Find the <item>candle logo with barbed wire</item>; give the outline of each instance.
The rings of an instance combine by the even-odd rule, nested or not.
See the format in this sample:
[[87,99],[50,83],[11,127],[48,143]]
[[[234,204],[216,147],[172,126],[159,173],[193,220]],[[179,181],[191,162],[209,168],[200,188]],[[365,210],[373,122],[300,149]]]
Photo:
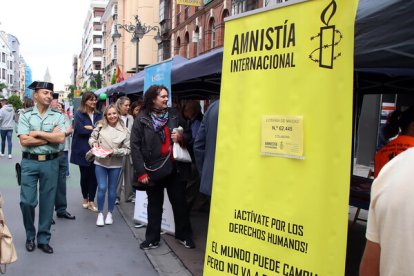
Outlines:
[[337,52],[337,45],[342,41],[343,36],[340,30],[336,29],[336,25],[330,25],[330,22],[336,12],[337,6],[335,0],[332,0],[329,4],[323,11],[321,14],[321,20],[324,26],[320,27],[320,32],[316,35],[311,37],[310,40],[313,41],[319,38],[319,47],[315,49],[310,53],[309,58],[313,61],[319,63],[319,67],[333,69],[333,65],[335,60],[341,56],[341,52]]

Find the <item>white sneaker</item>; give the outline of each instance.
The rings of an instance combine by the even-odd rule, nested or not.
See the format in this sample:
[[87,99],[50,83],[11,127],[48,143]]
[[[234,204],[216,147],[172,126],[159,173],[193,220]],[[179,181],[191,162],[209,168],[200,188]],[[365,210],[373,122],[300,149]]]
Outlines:
[[100,227],[104,226],[104,218],[103,213],[100,212],[98,215],[96,223],[96,225]]
[[109,225],[113,224],[113,222],[112,213],[110,212],[108,212],[105,220],[105,224]]
[[4,157],[5,155],[2,153],[0,153],[0,157]]
[[12,155],[10,153],[8,156],[8,159],[12,159]]

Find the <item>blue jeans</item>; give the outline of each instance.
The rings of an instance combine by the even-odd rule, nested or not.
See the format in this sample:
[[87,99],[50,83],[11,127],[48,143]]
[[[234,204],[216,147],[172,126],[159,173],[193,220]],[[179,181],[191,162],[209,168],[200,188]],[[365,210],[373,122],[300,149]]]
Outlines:
[[1,136],[1,153],[3,154],[5,153],[5,149],[6,137],[7,137],[8,150],[8,154],[11,155],[12,153],[12,136],[13,130],[11,129],[9,130],[0,130]]
[[119,175],[122,168],[106,168],[99,165],[95,165],[95,172],[98,185],[97,198],[98,208],[99,212],[102,212],[104,207],[106,191],[108,190],[108,211],[112,213],[115,205],[117,187]]

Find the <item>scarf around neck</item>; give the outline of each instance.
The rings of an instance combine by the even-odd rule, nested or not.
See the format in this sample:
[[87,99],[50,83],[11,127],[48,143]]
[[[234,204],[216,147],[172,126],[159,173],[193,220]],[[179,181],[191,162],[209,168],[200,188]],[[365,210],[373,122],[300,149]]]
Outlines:
[[160,137],[163,143],[165,142],[165,134],[163,130],[163,129],[166,124],[168,120],[168,110],[164,110],[166,111],[162,111],[162,113],[159,113],[155,111],[152,111],[150,114],[153,126],[155,131]]

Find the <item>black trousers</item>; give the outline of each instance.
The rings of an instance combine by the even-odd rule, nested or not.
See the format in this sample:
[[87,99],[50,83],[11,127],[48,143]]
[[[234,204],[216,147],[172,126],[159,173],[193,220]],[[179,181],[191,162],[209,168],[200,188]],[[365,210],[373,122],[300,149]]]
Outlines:
[[80,183],[82,194],[84,199],[88,199],[89,203],[94,201],[97,189],[97,182],[95,172],[95,166],[93,163],[89,166],[79,166],[80,170]]
[[189,218],[189,213],[186,201],[185,191],[186,189],[186,182],[176,173],[174,173],[162,181],[157,182],[157,186],[146,191],[148,198],[148,204],[147,208],[148,218],[148,223],[146,231],[146,240],[149,242],[157,242],[160,240],[161,224],[163,208],[164,194],[164,188],[166,188],[168,196],[172,206],[175,225],[175,237],[183,240],[188,238],[192,238],[192,233],[191,224]]

